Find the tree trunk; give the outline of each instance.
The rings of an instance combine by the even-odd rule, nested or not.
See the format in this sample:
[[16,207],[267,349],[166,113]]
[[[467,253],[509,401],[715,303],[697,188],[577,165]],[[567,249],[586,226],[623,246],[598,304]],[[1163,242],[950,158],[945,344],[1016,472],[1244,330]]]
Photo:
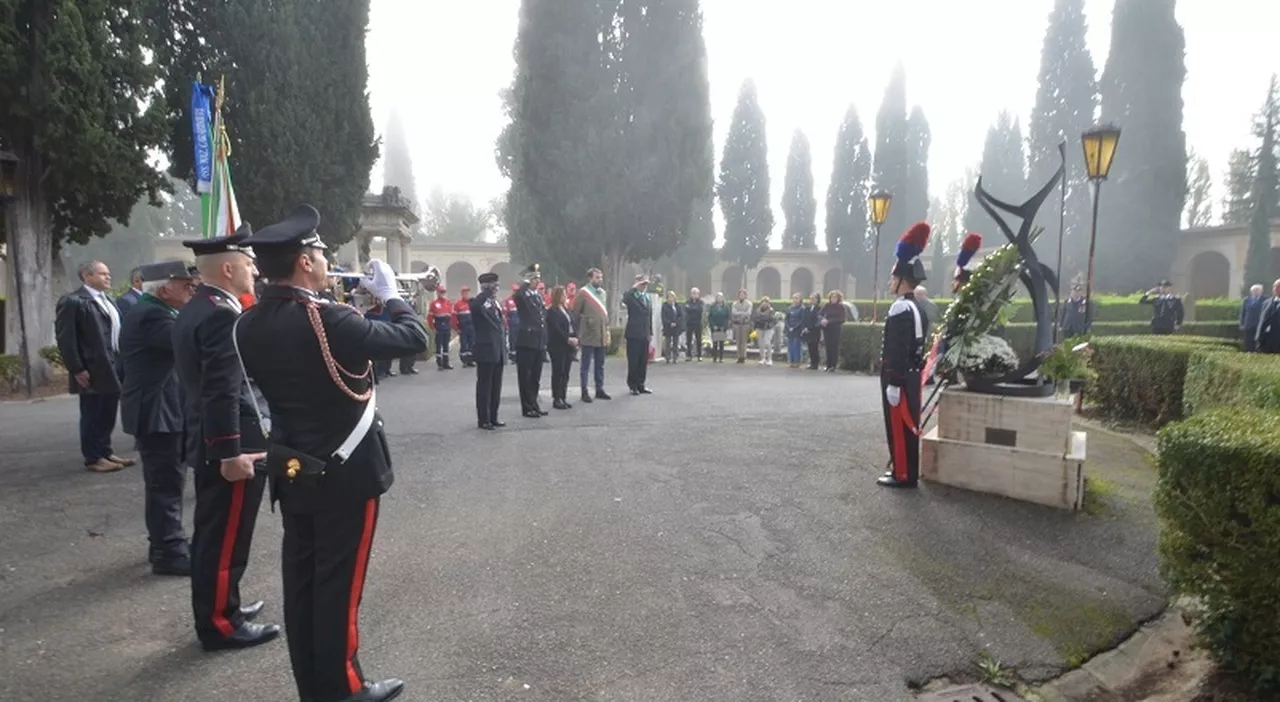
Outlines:
[[15,209],[11,221],[16,226],[10,233],[9,256],[13,262],[10,279],[13,283],[6,307],[6,353],[20,354],[24,327],[34,386],[41,385],[52,378],[51,369],[39,354],[40,348],[54,344],[54,296],[51,286],[52,242],[49,212],[40,186],[43,164],[34,150],[19,151],[17,155],[21,160],[17,197],[9,206]]
[[620,253],[610,251],[605,253],[602,263],[605,277],[607,299],[611,325],[621,325],[621,312],[622,308],[620,295],[622,290],[626,289],[620,280],[622,265],[622,257]]

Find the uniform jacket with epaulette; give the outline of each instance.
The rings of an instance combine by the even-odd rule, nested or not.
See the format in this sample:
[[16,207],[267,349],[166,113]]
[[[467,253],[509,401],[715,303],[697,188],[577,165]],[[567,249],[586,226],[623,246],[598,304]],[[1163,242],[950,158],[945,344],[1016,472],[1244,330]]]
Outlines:
[[543,298],[536,290],[532,288],[529,281],[524,281],[514,296],[518,314],[518,329],[515,333],[515,347],[542,350],[546,349],[546,311]]
[[120,402],[120,417],[123,431],[133,436],[149,434],[181,434],[185,431],[182,388],[175,367],[173,336],[177,310],[150,296],[142,296],[123,321],[119,341],[121,364],[125,375]]
[[[340,368],[360,378],[351,378],[338,369],[339,377],[354,394],[369,392],[374,377],[367,371],[371,361],[391,360],[426,352],[429,334],[413,308],[403,300],[391,300],[384,306],[388,321],[368,320],[352,307],[330,303],[303,289],[274,284],[265,288],[258,303],[245,313],[238,326],[236,337],[246,370],[271,408],[271,442],[322,459],[332,455],[356,426],[366,406],[341,390],[331,375],[307,309],[308,300],[315,303],[331,355]],[[373,426],[344,463],[332,465],[318,481],[293,481],[272,472],[272,490],[285,510],[294,513],[313,513],[384,494],[393,483],[392,463],[380,415],[375,415]]]
[[253,410],[252,397],[238,362],[231,331],[242,309],[238,300],[219,288],[202,283],[174,321],[173,340],[175,367],[183,390],[188,463],[197,469],[209,462],[231,458],[243,453],[260,452],[266,449],[266,439]]
[[884,328],[881,372],[887,383],[894,386],[904,386],[912,373],[918,373],[923,369],[925,345],[929,330],[927,317],[919,307],[913,295],[909,294],[894,301],[889,309]]

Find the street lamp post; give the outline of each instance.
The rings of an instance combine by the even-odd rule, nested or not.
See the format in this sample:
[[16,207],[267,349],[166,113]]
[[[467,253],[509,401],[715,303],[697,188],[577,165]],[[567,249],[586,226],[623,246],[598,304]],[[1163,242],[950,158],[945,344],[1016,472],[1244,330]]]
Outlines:
[[873,269],[873,298],[872,319],[873,323],[878,322],[878,294],[880,281],[878,272],[881,228],[889,215],[892,198],[891,194],[883,190],[878,190],[870,195],[870,217],[875,228],[874,264]]
[[13,259],[15,301],[17,305],[19,324],[19,352],[24,368],[25,389],[28,399],[33,395],[33,377],[31,360],[28,345],[22,291],[22,262],[18,256],[16,208],[14,204],[18,196],[18,174],[20,162],[16,155],[10,152],[0,150],[0,203],[4,208],[6,218],[5,223],[7,235],[8,253]]
[[1091,298],[1094,275],[1094,267],[1100,191],[1101,183],[1107,179],[1114,158],[1121,132],[1119,127],[1112,125],[1100,125],[1082,133],[1082,143],[1087,174],[1093,186],[1093,197],[1092,218],[1085,301],[1086,331],[1091,329],[1093,309]]

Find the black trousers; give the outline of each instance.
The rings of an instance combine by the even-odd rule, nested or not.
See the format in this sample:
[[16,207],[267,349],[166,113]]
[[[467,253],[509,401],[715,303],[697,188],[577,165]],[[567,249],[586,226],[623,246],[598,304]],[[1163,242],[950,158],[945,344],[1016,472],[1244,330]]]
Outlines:
[[[285,629],[293,674],[301,699],[319,702],[341,700],[361,692],[366,684],[358,658],[358,617],[373,539],[379,515],[379,498],[370,498],[336,509],[310,514],[283,513],[282,577],[283,581]],[[343,469],[364,470],[365,466],[347,465]]]
[[548,346],[551,363],[551,386],[553,400],[566,401],[567,388],[574,358],[574,349],[570,347],[562,347]]
[[628,363],[627,384],[630,390],[641,390],[645,388],[647,373],[649,339],[638,339],[626,338],[626,351]]
[[229,482],[221,476],[217,461],[195,468],[196,502],[191,550],[191,566],[192,598],[197,636],[202,640],[216,641],[227,636],[243,623],[239,583],[247,564],[255,525],[266,482],[265,472],[257,472],[251,480]]
[[138,434],[136,441],[140,455],[144,485],[144,513],[149,542],[149,562],[156,563],[170,561],[189,555],[187,539],[182,523],[183,505],[183,493],[186,475],[186,467],[183,461],[182,450],[183,435],[179,433]]
[[920,444],[919,429],[921,417],[921,374],[919,370],[908,374],[900,391],[901,397],[898,407],[891,406],[884,394],[890,383],[883,373],[881,379],[881,396],[889,453],[893,468],[893,474],[896,480],[913,483],[918,481],[919,471],[919,452]]
[[837,368],[839,364],[839,352],[841,337],[841,325],[837,324],[832,324],[824,329],[822,333],[825,341],[826,359],[826,368],[830,369]]
[[384,379],[391,376],[392,362],[389,360],[373,361],[373,366],[375,377],[378,380]]
[[522,413],[539,410],[538,397],[542,373],[544,349],[516,347],[518,382]]
[[436,346],[436,359],[438,368],[446,368],[450,367],[449,352],[449,348],[451,336],[451,328],[448,324],[440,323],[435,326],[435,333],[434,338]]
[[416,360],[416,356],[409,356],[399,359],[399,368],[401,373],[408,374],[413,372]]
[[107,394],[83,393],[79,394],[80,414],[79,426],[82,455],[87,466],[114,454],[111,444],[111,438],[116,424],[120,395],[117,393]]
[[685,334],[686,340],[686,356],[690,358],[696,356],[700,360],[702,357],[702,351],[703,337],[702,328],[700,323],[694,323],[697,329],[690,328],[686,328]]
[[504,364],[477,362],[476,366],[477,370],[476,393],[476,403],[478,424],[493,423],[498,422],[498,412],[503,381]]
[[1256,338],[1257,328],[1247,329],[1242,331],[1243,339],[1243,348],[1244,352],[1249,353],[1257,352],[1257,347]]
[[811,332],[806,339],[809,356],[809,369],[818,369],[820,360],[821,332]]

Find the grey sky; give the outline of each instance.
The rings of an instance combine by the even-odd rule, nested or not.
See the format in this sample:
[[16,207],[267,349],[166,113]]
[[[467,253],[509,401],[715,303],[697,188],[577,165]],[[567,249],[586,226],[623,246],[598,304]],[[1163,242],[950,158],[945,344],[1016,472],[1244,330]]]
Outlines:
[[[1041,43],[1053,0],[875,0],[703,0],[717,156],[743,79],[754,78],[766,116],[778,238],[784,220],[777,208],[791,132],[800,127],[812,141],[820,230],[836,130],[850,101],[855,104],[872,140],[875,116],[894,61],[901,58],[906,65],[909,103],[922,104],[931,124],[930,189],[937,194],[979,160],[986,131],[1001,108],[1013,111],[1024,123],[1034,101]],[[497,92],[510,82],[520,0],[373,0],[368,47],[371,98],[375,124],[381,132],[393,105],[404,113],[420,195],[436,184],[484,203],[507,188],[492,158],[494,141],[505,122]],[[1251,116],[1261,106],[1270,74],[1280,71],[1280,53],[1274,32],[1280,25],[1280,3],[1273,0],[1180,0],[1176,12],[1187,39],[1184,129],[1190,146],[1209,159],[1216,181],[1221,182],[1230,150],[1251,143]],[[1100,73],[1109,48],[1112,0],[1086,0],[1090,48]],[[909,37],[892,29],[910,24],[919,27]],[[375,189],[381,184],[381,163],[372,175]]]

